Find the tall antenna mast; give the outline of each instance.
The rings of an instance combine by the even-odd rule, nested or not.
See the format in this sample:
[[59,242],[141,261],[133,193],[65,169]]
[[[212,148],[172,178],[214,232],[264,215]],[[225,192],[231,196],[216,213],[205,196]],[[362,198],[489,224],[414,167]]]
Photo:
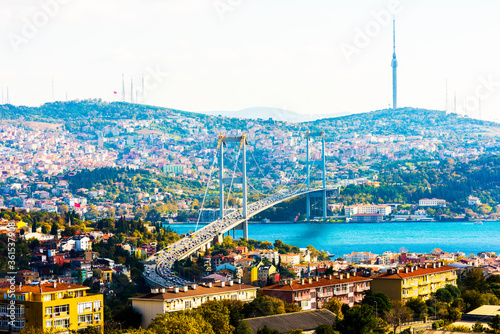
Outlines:
[[131,76],[131,90],[130,94],[131,98],[131,103],[134,103],[134,96],[133,83],[133,79]]
[[124,78],[124,74],[122,74],[122,99],[124,103],[126,99],[125,94],[125,87]]
[[395,48],[396,50],[396,45],[395,40],[396,42],[395,35],[395,17],[393,17],[393,55],[391,64],[392,68],[393,82],[393,109],[397,109],[397,66],[398,66],[396,57],[396,53]]

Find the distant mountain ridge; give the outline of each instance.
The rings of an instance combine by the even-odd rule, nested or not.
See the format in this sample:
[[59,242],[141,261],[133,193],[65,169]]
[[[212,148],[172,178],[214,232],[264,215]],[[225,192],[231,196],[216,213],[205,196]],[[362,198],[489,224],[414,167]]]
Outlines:
[[333,118],[351,114],[347,112],[327,114],[301,114],[291,111],[279,108],[265,107],[250,107],[252,108],[247,108],[237,111],[203,111],[198,113],[214,116],[221,116],[234,118],[255,119],[261,119],[265,120],[272,119],[277,121],[281,121],[297,123],[314,121],[326,118]]

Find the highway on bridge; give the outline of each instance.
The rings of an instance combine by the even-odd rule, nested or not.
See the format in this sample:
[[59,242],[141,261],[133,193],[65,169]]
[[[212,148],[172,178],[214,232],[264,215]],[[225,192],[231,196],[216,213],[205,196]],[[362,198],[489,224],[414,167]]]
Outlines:
[[224,233],[236,228],[253,216],[281,202],[310,193],[327,191],[335,191],[337,187],[329,187],[325,188],[318,188],[302,189],[291,191],[284,191],[248,205],[247,210],[247,217],[244,219],[241,212],[237,211],[226,215],[223,219],[219,219],[188,235],[155,254],[147,260],[144,273],[145,278],[151,286],[158,287],[182,286],[191,283],[175,275],[172,266],[175,261],[183,259],[199,251],[203,252],[214,244],[214,241],[221,241]]

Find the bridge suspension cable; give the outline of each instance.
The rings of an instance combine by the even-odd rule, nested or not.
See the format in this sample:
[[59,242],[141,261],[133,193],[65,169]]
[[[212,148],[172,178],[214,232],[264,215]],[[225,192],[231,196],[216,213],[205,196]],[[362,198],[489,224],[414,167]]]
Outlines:
[[229,189],[228,193],[225,207],[228,207],[228,204],[229,200],[232,190],[233,183],[236,170],[236,169],[238,166],[238,161],[241,150],[241,146],[240,146],[235,160],[233,160],[230,154],[231,159],[234,163],[234,167],[231,180]]
[[195,233],[197,230],[201,215],[203,209],[207,194],[211,181],[212,175],[216,160],[217,160],[217,150],[216,150],[210,171],[209,176],[209,177],[202,202],[201,207],[200,205],[199,213],[195,229]]

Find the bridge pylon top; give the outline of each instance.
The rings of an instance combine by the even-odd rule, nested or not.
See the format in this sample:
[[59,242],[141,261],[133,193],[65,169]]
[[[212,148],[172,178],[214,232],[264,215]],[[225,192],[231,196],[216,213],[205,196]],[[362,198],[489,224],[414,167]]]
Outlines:
[[325,135],[325,131],[316,132],[312,132],[308,131],[306,133],[306,138],[313,137],[323,137],[324,139]]

